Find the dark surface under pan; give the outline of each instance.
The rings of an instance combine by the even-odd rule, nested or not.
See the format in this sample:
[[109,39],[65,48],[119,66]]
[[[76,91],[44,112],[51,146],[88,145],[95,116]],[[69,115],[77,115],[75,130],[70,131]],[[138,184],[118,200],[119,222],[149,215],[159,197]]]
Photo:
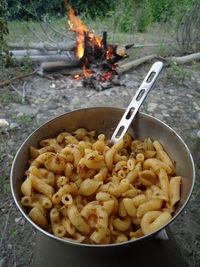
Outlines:
[[31,267],[118,267],[122,266],[137,267],[145,267],[149,266],[158,267],[187,267],[183,257],[177,244],[169,228],[168,227],[167,232],[169,239],[167,240],[160,240],[155,238],[146,240],[140,243],[136,246],[128,246],[115,248],[112,250],[99,249],[82,247],[77,250],[77,248],[73,246],[65,246],[60,242],[54,240],[37,231],[36,242],[36,249],[34,257],[34,261]]

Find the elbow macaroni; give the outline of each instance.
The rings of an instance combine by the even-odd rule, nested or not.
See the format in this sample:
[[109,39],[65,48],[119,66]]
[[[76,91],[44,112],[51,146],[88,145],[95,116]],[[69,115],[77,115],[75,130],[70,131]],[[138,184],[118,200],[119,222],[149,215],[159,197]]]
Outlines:
[[62,132],[55,138],[40,141],[40,148],[30,147],[30,166],[26,173],[26,177],[21,186],[22,197],[21,202],[29,211],[30,218],[40,227],[49,231],[58,237],[84,243],[99,244],[119,243],[135,239],[155,231],[167,223],[171,219],[176,203],[180,201],[181,176],[175,176],[175,166],[160,143],[147,138],[143,141],[135,140],[127,133],[123,140],[109,148],[105,135],[101,134],[95,139],[95,131],[88,131],[80,127],[74,133]]

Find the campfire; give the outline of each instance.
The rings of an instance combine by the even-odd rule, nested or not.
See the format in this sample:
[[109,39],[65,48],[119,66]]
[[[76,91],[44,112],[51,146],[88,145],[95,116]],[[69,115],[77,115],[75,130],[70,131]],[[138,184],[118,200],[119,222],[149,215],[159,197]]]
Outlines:
[[[5,86],[16,80],[35,74],[51,79],[64,75],[82,82],[85,87],[93,88],[99,91],[112,87],[115,85],[121,85],[119,75],[127,72],[145,63],[151,62],[156,59],[160,59],[168,64],[186,64],[200,59],[200,52],[181,56],[172,56],[162,57],[156,53],[146,55],[140,58],[134,58],[129,60],[129,62],[123,62],[122,60],[128,57],[127,50],[134,46],[134,49],[149,47],[159,47],[160,43],[150,44],[130,44],[126,45],[110,44],[107,41],[107,31],[103,32],[100,36],[97,36],[89,30],[86,26],[80,19],[76,17],[73,9],[69,7],[69,18],[68,23],[71,31],[75,33],[76,41],[71,35],[64,31],[63,32],[54,27],[45,17],[40,22],[41,30],[46,38],[45,40],[36,32],[27,26],[30,31],[37,40],[37,42],[27,42],[23,40],[16,42],[6,42],[7,46],[12,49],[8,52],[11,58],[23,65],[27,56],[31,62],[36,63],[36,69],[27,75],[20,75],[9,80],[0,83],[0,87]],[[49,34],[51,32],[58,36],[59,40]],[[7,54],[3,52],[2,55],[6,58]],[[162,43],[167,46],[172,43]]]
[[90,32],[86,26],[80,19],[75,16],[74,10],[71,7],[68,14],[69,18],[68,23],[71,31],[75,32],[77,35],[75,51],[76,55],[83,67],[82,73],[74,74],[73,77],[79,80],[83,80],[83,85],[91,87],[99,91],[105,89],[109,88],[113,85],[120,85],[115,69],[118,65],[117,63],[120,59],[124,59],[128,56],[126,52],[126,47],[118,45],[107,45],[107,32],[103,32],[102,36],[97,36],[93,33]]
[[[135,44],[122,45],[118,44],[109,44],[107,41],[107,32],[105,31],[100,35],[96,35],[86,27],[86,26],[75,14],[74,10],[70,7],[68,14],[68,23],[70,31],[74,33],[76,40],[71,41],[69,40],[70,36],[59,32],[61,34],[68,38],[61,42],[57,42],[48,36],[49,41],[39,42],[32,42],[28,43],[28,46],[22,41],[18,43],[10,43],[9,46],[16,49],[9,51],[11,57],[23,64],[24,60],[24,57],[28,57],[33,63],[40,64],[39,71],[37,68],[37,74],[45,76],[44,75],[51,73],[51,75],[61,73],[59,74],[70,76],[74,79],[82,81],[83,86],[96,89],[98,91],[104,90],[112,87],[115,85],[121,85],[119,75],[122,66],[118,66],[118,62],[128,57],[127,50]],[[46,19],[44,19],[44,23],[51,29],[58,32]]]

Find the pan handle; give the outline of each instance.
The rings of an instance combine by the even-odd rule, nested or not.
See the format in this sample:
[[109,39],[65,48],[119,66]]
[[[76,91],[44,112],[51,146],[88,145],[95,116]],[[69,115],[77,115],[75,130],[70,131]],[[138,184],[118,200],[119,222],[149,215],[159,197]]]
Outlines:
[[125,112],[115,130],[111,138],[111,143],[116,143],[121,139],[123,138],[136,114],[142,104],[146,98],[151,89],[155,83],[163,67],[163,63],[158,61],[153,64],[147,75],[143,81]]

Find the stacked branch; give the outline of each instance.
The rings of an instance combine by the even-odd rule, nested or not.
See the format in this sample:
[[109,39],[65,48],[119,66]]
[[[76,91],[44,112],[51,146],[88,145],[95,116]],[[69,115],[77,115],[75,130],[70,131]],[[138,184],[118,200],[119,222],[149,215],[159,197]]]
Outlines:
[[51,42],[31,42],[27,43],[23,42],[7,42],[7,46],[11,48],[18,49],[24,49],[22,50],[28,49],[45,50],[51,51],[52,50],[68,51],[72,51],[75,50],[76,44],[76,42],[75,41],[71,41],[69,42],[59,42],[55,43]]
[[[10,57],[18,61],[19,63],[23,64],[25,57],[28,57],[31,61],[35,63],[40,64],[40,72],[50,72],[59,70],[64,68],[71,67],[76,67],[80,66],[82,62],[78,59],[75,53],[76,47],[76,41],[71,41],[69,42],[62,42],[56,44],[51,42],[41,42],[37,43],[33,42],[26,44],[24,42],[12,43],[8,42],[8,46],[13,49],[9,51]],[[113,59],[109,61],[110,66],[115,62],[116,62],[127,57],[127,49],[130,49],[134,44],[123,45],[113,44],[108,46],[112,49],[114,55]],[[89,57],[91,63],[97,62],[96,54],[94,57]],[[103,55],[106,51],[105,47],[109,45],[104,43],[101,53]],[[103,58],[98,59],[100,62],[100,64],[103,64],[105,59],[106,54]]]

